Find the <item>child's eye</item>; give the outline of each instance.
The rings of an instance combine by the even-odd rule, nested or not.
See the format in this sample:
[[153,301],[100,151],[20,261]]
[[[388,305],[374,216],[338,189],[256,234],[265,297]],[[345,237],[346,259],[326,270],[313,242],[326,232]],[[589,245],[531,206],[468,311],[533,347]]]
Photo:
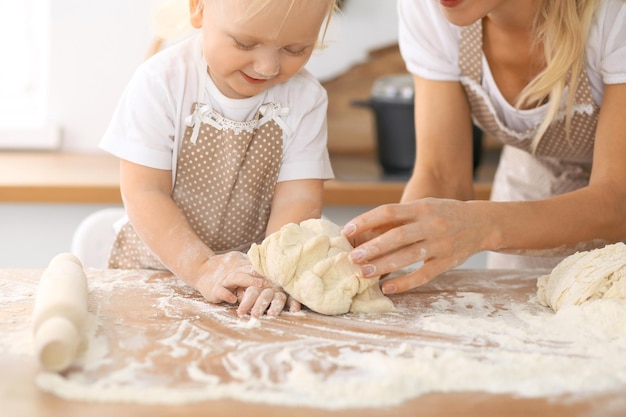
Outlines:
[[235,39],[234,41],[237,48],[244,50],[249,50],[253,49],[255,45],[246,44]]
[[295,49],[287,48],[283,48],[284,51],[288,54],[294,56],[298,56],[303,55],[306,51],[307,48]]

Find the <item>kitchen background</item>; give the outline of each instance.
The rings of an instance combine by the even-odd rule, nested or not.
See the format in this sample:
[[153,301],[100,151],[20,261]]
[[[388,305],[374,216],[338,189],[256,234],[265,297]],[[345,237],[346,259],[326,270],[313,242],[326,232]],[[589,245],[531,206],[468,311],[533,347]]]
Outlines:
[[[47,32],[49,50],[43,82],[47,89],[46,116],[41,128],[48,132],[61,131],[59,143],[54,135],[48,140],[60,150],[74,152],[98,152],[97,145],[118,100],[133,71],[145,58],[155,39],[156,30],[153,18],[154,11],[162,2],[155,0],[117,0],[99,1],[67,0],[33,0],[34,4],[46,3],[49,8]],[[70,250],[72,236],[79,223],[90,213],[105,208],[118,206],[90,204],[24,204],[2,203],[0,207],[0,268],[43,268],[56,253]],[[315,53],[307,67],[322,81],[332,80],[354,66],[367,60],[370,51],[397,44],[396,0],[347,0],[341,15],[335,16],[328,35],[328,47]],[[365,206],[334,206],[325,208],[324,215],[341,225],[353,216],[370,208]],[[17,152],[18,143],[11,139],[11,135],[19,136],[14,129],[0,125],[0,145],[8,148],[0,152]],[[479,254],[460,267],[484,268],[484,254]]]

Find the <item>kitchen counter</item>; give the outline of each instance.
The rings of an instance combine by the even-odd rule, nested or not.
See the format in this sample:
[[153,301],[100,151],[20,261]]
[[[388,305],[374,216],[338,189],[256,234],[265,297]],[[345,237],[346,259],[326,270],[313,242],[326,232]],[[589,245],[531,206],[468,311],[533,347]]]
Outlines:
[[[536,279],[542,271],[454,270],[411,292],[393,297],[397,310],[389,314],[324,316],[309,312],[255,320],[237,316],[232,307],[206,304],[198,295],[172,276],[148,271],[87,270],[90,289],[89,353],[62,377],[41,372],[31,352],[29,315],[41,270],[0,270],[0,368],[0,408],[4,417],[131,416],[221,416],[225,415],[284,416],[455,416],[519,416],[618,417],[626,414],[626,388],[618,382],[617,375],[625,376],[623,362],[614,364],[614,376],[591,372],[602,358],[577,353],[577,345],[598,346],[596,341],[570,342],[544,332],[555,318],[554,313],[533,301]],[[577,379],[587,381],[594,391],[525,395],[517,393],[542,387],[548,391]],[[186,396],[191,397],[199,395],[192,404],[164,404]],[[393,396],[412,386],[417,390],[403,399]],[[428,389],[428,385],[446,382],[447,390]],[[121,395],[147,404],[111,400]],[[476,390],[463,390],[453,385],[464,381]],[[561,375],[552,374],[551,367],[562,362]],[[484,367],[474,376],[468,365]],[[605,391],[598,386],[614,386],[614,391]],[[580,323],[580,333],[590,324]],[[354,404],[372,402],[367,408]],[[386,398],[392,403],[375,405]],[[377,398],[382,389],[387,397]]]
[[[118,160],[107,154],[61,153],[51,152],[1,152],[0,157],[0,202],[21,203],[120,203]],[[376,205],[397,202],[401,197],[406,177],[396,177],[383,175],[375,159],[370,156],[350,156],[332,155],[331,160],[337,179],[325,182],[325,205]],[[491,187],[491,171],[487,169],[488,174],[478,177],[475,185],[476,199],[488,199]]]

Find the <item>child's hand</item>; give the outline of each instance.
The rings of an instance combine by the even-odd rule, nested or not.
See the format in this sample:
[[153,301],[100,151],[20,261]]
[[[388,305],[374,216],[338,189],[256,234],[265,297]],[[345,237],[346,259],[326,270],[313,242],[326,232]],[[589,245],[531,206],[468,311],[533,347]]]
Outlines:
[[301,304],[286,294],[282,289],[270,286],[261,275],[255,272],[246,254],[239,252],[229,252],[224,254],[214,256],[207,260],[203,266],[205,271],[196,284],[196,288],[209,302],[216,303],[226,302],[231,304],[240,303],[236,313],[241,315],[250,314],[255,317],[260,316],[265,313],[269,315],[279,315],[285,308],[294,313],[301,310]]
[[239,295],[240,300],[240,304],[236,312],[240,315],[249,314],[254,317],[258,317],[265,313],[269,316],[276,316],[286,309],[291,312],[298,312],[301,308],[301,304],[286,293],[281,288],[275,287],[266,287],[263,288],[255,287],[242,288]]
[[255,272],[246,254],[234,251],[219,255],[214,255],[205,262],[202,267],[204,272],[197,281],[195,287],[209,302],[216,303],[226,302],[233,304],[237,303],[238,299],[236,292],[240,288],[255,288],[260,291],[265,284],[265,280],[259,274]]

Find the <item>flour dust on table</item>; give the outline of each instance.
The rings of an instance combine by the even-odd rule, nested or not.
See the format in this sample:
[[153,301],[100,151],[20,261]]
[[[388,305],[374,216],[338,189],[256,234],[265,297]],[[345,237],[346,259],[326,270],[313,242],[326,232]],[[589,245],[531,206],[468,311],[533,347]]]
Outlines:
[[[430,392],[484,392],[525,397],[547,397],[564,400],[626,391],[626,327],[622,324],[626,313],[626,304],[619,300],[593,300],[578,306],[562,307],[556,314],[536,300],[536,275],[520,272],[454,270],[409,293],[393,296],[395,311],[378,314],[351,313],[333,316],[318,314],[309,310],[275,317],[262,317],[254,322],[237,315],[235,306],[207,304],[200,295],[173,276],[146,271],[86,270],[90,286],[87,348],[80,353],[79,361],[64,373],[40,372],[35,380],[39,388],[66,399],[96,402],[159,404],[180,404],[225,399],[290,406],[337,409],[393,406]],[[0,326],[0,350],[11,351],[14,340],[24,340],[31,330],[16,318],[32,306],[32,293],[39,276],[17,280],[8,272],[0,272],[0,314],[6,318]]]

